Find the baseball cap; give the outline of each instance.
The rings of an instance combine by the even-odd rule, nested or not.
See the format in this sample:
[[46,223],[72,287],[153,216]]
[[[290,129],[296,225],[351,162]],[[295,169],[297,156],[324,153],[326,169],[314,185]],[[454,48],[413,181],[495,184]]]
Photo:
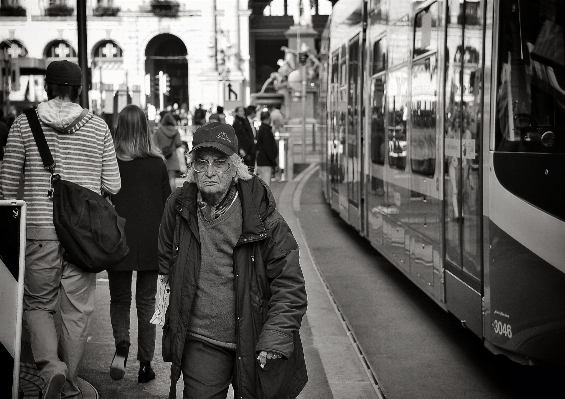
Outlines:
[[227,124],[219,122],[212,122],[214,123],[209,123],[197,129],[193,136],[193,142],[192,140],[193,147],[191,153],[197,149],[210,147],[218,150],[229,156],[237,153],[238,145],[238,141],[233,127]]
[[49,64],[46,71],[45,81],[49,83],[61,85],[82,86],[82,72],[80,67],[76,64],[63,59],[62,61],[54,61]]

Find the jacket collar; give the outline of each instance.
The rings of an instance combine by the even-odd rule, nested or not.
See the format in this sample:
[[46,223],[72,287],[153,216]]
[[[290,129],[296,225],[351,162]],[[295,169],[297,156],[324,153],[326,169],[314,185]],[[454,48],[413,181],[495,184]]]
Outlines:
[[[255,175],[249,181],[240,180],[235,184],[238,191],[241,203],[243,220],[242,233],[237,245],[249,242],[265,239],[267,234],[264,222],[267,217],[275,210],[276,206],[273,194],[268,187],[259,179]],[[197,220],[197,202],[198,192],[196,184],[185,182],[176,200],[176,209],[189,223],[191,229],[197,238],[199,238]]]

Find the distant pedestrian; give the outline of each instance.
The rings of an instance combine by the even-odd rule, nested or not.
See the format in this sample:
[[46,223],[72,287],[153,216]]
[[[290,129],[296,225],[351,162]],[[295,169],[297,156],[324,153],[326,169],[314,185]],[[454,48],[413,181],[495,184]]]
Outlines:
[[144,383],[156,378],[151,363],[154,355],[156,331],[155,326],[149,322],[154,311],[158,272],[157,253],[157,241],[159,226],[166,200],[171,193],[167,168],[160,151],[152,140],[146,116],[140,108],[134,105],[128,105],[119,114],[114,140],[122,182],[122,187],[119,193],[110,197],[118,214],[126,219],[126,236],[130,252],[124,261],[108,270],[110,294],[110,314],[116,350],[110,369],[111,379],[118,380],[124,377],[130,342],[130,311],[132,296],[132,272],[137,270],[136,287],[136,305],[138,324],[138,344],[137,359],[140,363],[138,382]]
[[195,110],[193,120],[193,125],[197,126],[201,126],[205,124],[206,124],[206,115],[207,111],[206,110],[202,108],[202,104],[199,104],[199,107]]
[[272,174],[272,170],[277,166],[278,148],[277,143],[273,134],[271,124],[270,114],[267,110],[260,114],[261,122],[258,133],[257,144],[257,173],[266,184],[270,185]]
[[216,113],[210,115],[209,119],[209,123],[213,122],[217,122],[226,123],[226,117],[224,113],[224,110],[222,106],[217,106],[216,111]]
[[252,171],[255,166],[255,157],[256,147],[253,133],[245,112],[245,108],[241,106],[238,106],[235,111],[235,116],[233,124],[233,127],[238,140],[238,147],[239,154],[243,159],[244,162]]
[[237,139],[232,126],[215,122],[204,126],[195,132],[186,183],[171,196],[166,204],[159,235],[159,255],[160,281],[170,286],[170,297],[163,330],[163,358],[172,363],[169,398],[175,398],[176,384],[182,372],[184,384],[183,399],[205,398],[226,399],[229,385],[234,387],[235,398],[296,398],[307,382],[307,372],[299,330],[307,305],[305,285],[299,261],[299,248],[289,227],[278,211],[271,191],[257,177],[250,174],[237,153]]
[[[49,171],[45,169],[26,116],[22,114],[16,118],[11,128],[0,174],[0,195],[7,199],[16,199],[21,172],[25,174],[24,199],[28,206],[24,290],[24,317],[29,331],[32,354],[44,384],[42,399],[81,398],[81,392],[77,384],[78,371],[83,357],[95,304],[96,274],[84,271],[65,259],[65,250],[59,242],[53,222],[53,200],[46,195],[51,188]],[[46,70],[45,87],[49,101],[40,103],[36,110],[49,148],[55,162],[54,172],[63,178],[98,193],[116,194],[121,188],[120,175],[110,130],[104,121],[88,110],[75,103],[81,93],[82,72],[77,64],[65,60],[51,62]],[[56,330],[54,314],[60,306],[62,326],[59,337]]]
[[257,111],[256,112],[256,107],[252,105],[249,105],[246,109],[245,111],[247,119],[250,125],[251,131],[252,129],[254,139],[256,144],[257,136],[257,131],[255,127],[255,119]]
[[271,110],[271,123],[273,128],[273,132],[276,134],[281,132],[285,122],[285,120],[284,116],[280,110],[281,106],[280,104],[276,104]]
[[183,144],[180,135],[178,131],[176,122],[170,113],[165,113],[162,118],[158,129],[154,136],[158,147],[159,147],[164,157],[169,175],[169,182],[172,191],[176,188],[175,181],[179,174],[186,172],[186,162],[182,150],[177,152],[177,149],[183,148]]

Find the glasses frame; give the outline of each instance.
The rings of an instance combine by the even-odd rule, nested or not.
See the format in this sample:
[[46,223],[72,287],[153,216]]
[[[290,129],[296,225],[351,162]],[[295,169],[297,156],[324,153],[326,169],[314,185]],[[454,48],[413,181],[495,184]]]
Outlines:
[[[226,173],[231,167],[231,163],[226,159],[222,159],[225,160],[228,166],[226,170],[222,171],[218,170],[216,165],[215,164],[216,160],[209,161],[204,159],[197,159],[193,161],[191,166],[194,172],[199,173],[203,173],[207,172],[209,167],[212,167],[215,173],[219,174]],[[206,166],[204,170],[200,171],[198,171],[195,167],[195,165],[197,161],[201,161],[206,162]]]

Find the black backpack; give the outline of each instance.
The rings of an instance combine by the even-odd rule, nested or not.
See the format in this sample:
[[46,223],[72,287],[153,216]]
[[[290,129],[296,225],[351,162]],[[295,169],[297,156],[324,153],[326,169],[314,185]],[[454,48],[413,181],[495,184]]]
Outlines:
[[125,219],[119,216],[112,205],[102,196],[93,191],[74,183],[61,179],[60,174],[54,174],[56,164],[53,159],[35,109],[31,108],[24,111],[27,118],[42,159],[45,169],[51,173],[51,189],[47,195],[53,200],[53,220],[58,239],[65,250],[64,259],[88,272],[97,273],[107,269],[121,262],[129,252],[125,236]]

